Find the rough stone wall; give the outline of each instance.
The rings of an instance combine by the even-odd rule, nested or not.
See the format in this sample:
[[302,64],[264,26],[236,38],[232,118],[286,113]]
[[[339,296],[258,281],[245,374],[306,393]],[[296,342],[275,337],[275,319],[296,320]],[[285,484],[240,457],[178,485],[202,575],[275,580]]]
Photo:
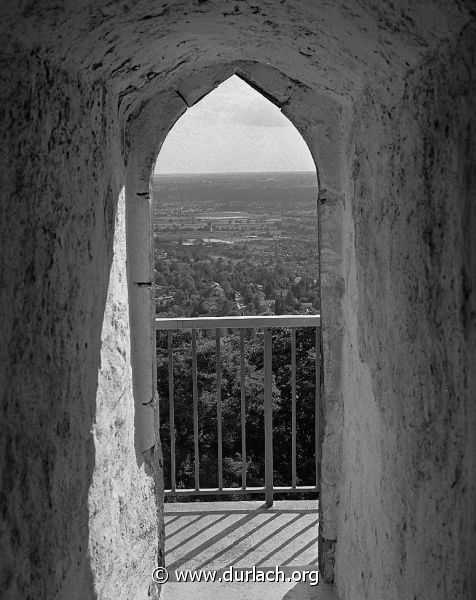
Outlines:
[[[12,44],[2,53],[0,92],[1,125],[0,168],[1,204],[0,237],[0,388],[1,392],[0,467],[1,562],[0,585],[2,598],[94,598],[94,578],[89,551],[89,526],[88,493],[96,460],[92,428],[95,416],[102,322],[112,250],[115,208],[118,194],[121,162],[115,136],[114,114],[103,85],[92,86],[78,75],[72,76],[55,67],[36,50],[25,50]],[[110,490],[107,486],[102,509],[107,510]]]
[[123,190],[119,197],[114,240],[114,253],[102,332],[101,365],[98,382],[96,418],[93,429],[95,452],[95,467],[89,494],[91,567],[98,597],[105,600],[114,600],[146,597],[153,569],[156,565],[158,541],[158,525],[156,517],[153,479],[137,466],[134,439],[134,404],[130,358],[130,338],[128,297],[126,265],[125,200]]
[[475,130],[476,28],[468,27],[452,45],[445,44],[407,76],[404,98],[392,106],[382,104],[377,92],[369,88],[354,105],[354,123],[349,140],[349,181],[346,197],[344,231],[344,258],[346,271],[345,336],[343,366],[345,392],[343,446],[336,570],[338,591],[342,599],[474,599],[474,558],[474,508],[476,501],[474,482],[474,386],[475,264],[475,177],[476,157]]

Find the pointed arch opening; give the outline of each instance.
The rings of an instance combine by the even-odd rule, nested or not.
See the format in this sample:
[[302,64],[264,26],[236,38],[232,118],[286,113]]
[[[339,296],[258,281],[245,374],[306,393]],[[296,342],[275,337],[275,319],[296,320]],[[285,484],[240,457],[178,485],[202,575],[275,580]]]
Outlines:
[[[153,202],[155,310],[162,329],[196,319],[188,332],[158,335],[158,373],[165,486],[171,498],[185,494],[204,495],[203,489],[249,498],[268,485],[265,471],[271,469],[272,488],[289,488],[289,492],[317,492],[317,460],[316,375],[316,324],[319,320],[320,296],[317,204],[318,186],[314,160],[303,138],[282,111],[235,73],[185,112],[169,132],[159,152],[152,181]],[[265,441],[267,399],[273,404],[271,419],[280,431],[280,444]],[[266,344],[273,353],[270,372],[266,374],[262,358]],[[245,330],[231,328],[241,320],[250,326]],[[262,376],[269,379],[264,387],[255,383]],[[281,362],[287,374],[276,371]],[[295,322],[306,325],[298,329],[291,327]],[[269,339],[261,331],[269,328]],[[193,364],[188,366],[187,357],[191,355]],[[175,422],[183,424],[176,432]]]

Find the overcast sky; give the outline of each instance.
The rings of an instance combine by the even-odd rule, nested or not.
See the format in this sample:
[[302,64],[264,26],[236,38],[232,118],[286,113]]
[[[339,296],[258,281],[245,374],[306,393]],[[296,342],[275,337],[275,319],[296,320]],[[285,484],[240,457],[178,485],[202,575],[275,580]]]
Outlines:
[[155,169],[155,173],[188,173],[288,171],[314,171],[315,167],[310,153],[302,137],[280,110],[236,76],[232,76],[185,113],[177,122],[168,135],[159,154]]

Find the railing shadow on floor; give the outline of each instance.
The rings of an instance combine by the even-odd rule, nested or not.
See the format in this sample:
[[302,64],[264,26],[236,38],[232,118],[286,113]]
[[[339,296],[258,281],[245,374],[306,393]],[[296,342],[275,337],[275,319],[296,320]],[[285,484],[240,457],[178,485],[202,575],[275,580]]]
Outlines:
[[268,508],[258,502],[225,502],[176,504],[170,503],[165,504],[166,562],[168,569],[208,569],[221,570],[231,566],[240,568],[281,566],[285,571],[317,565],[317,536],[318,510],[316,501],[278,501],[273,508]]

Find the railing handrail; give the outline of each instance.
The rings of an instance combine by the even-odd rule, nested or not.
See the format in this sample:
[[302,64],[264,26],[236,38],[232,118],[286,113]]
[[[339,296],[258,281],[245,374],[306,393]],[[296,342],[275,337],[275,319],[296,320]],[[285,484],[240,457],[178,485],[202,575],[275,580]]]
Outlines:
[[320,314],[315,315],[277,315],[243,316],[205,317],[163,318],[155,318],[156,330],[175,330],[198,329],[234,328],[238,329],[287,327],[291,328],[306,327],[320,327]]

